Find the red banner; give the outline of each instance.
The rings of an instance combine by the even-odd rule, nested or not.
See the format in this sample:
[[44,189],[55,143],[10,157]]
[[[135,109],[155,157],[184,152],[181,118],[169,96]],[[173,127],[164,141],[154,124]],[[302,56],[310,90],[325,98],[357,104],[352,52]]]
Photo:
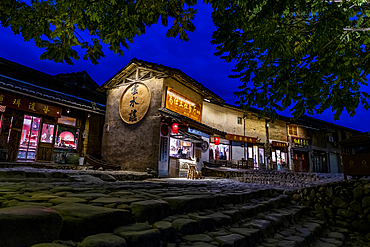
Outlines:
[[1,105],[5,105],[7,107],[14,108],[22,110],[39,114],[46,115],[59,118],[61,116],[62,108],[60,107],[45,104],[31,100],[26,98],[18,97],[0,92],[0,103]]
[[272,146],[275,147],[279,147],[284,148],[288,147],[288,144],[283,142],[273,141],[272,142]]
[[237,135],[229,134],[225,135],[225,137],[228,141],[229,140],[242,142],[253,143],[253,144],[257,143],[257,138],[250,137]]

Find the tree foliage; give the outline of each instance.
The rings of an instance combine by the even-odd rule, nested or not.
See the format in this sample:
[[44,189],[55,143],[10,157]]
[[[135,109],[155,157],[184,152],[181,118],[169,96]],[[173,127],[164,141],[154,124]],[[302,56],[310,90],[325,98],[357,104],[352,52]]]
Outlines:
[[[85,51],[83,59],[90,59],[95,65],[99,59],[105,55],[102,51],[102,43],[108,44],[110,50],[120,55],[124,54],[122,48],[128,48],[128,43],[132,42],[134,37],[144,34],[146,29],[160,20],[163,25],[168,26],[170,18],[174,22],[167,33],[167,37],[175,37],[179,35],[180,40],[189,40],[186,31],[194,31],[195,27],[193,23],[195,9],[191,7],[197,2],[195,0],[97,0],[11,0],[0,1],[0,22],[2,26],[11,28],[14,33],[22,35],[25,41],[33,40],[38,47],[47,48],[40,58],[61,62],[65,61],[69,64],[73,64],[72,59],[78,60],[79,56],[76,49],[80,48]],[[84,40],[86,35],[89,40]]]
[[[274,118],[277,112],[290,107],[295,118],[305,114],[320,114],[331,107],[337,120],[345,109],[353,117],[358,106],[363,105],[366,110],[370,108],[369,103],[370,95],[361,90],[361,85],[367,86],[367,78],[370,68],[369,37],[370,23],[370,4],[363,0],[334,0],[330,1],[320,0],[203,0],[213,7],[212,19],[217,29],[213,34],[211,43],[217,46],[216,54],[228,62],[237,61],[232,77],[241,80],[240,91],[235,93],[239,104],[249,107],[254,106],[265,109],[261,113]],[[167,33],[168,38],[179,36],[179,40],[188,40],[187,32],[195,30],[194,19],[196,0],[48,0],[33,0],[30,4],[20,0],[7,0],[0,3],[0,22],[2,26],[9,27],[17,34],[21,34],[26,41],[34,40],[37,46],[47,48],[40,58],[72,64],[72,59],[79,59],[76,47],[82,48],[85,52],[84,59],[89,59],[96,65],[99,58],[103,57],[102,43],[108,44],[110,50],[121,55],[123,47],[128,48],[128,43],[145,32],[146,28],[159,22],[166,26],[173,20],[172,24]],[[90,34],[90,40],[86,41],[80,36],[78,31]]]
[[369,36],[370,18],[369,20],[370,5],[361,1],[342,1],[294,0],[247,0],[245,1],[209,1],[213,4],[214,10],[212,17],[217,29],[214,33],[212,43],[217,45],[217,54],[227,61],[236,60],[237,64],[232,77],[239,78],[242,83],[240,91],[235,93],[241,104],[252,105],[263,108],[266,115],[275,115],[276,111],[291,107],[293,112],[293,116],[298,117],[303,114],[321,113],[330,107],[335,112],[334,116],[337,120],[345,108],[351,117],[360,103],[369,110],[369,94],[360,91],[360,85],[367,85],[367,77],[370,69]]

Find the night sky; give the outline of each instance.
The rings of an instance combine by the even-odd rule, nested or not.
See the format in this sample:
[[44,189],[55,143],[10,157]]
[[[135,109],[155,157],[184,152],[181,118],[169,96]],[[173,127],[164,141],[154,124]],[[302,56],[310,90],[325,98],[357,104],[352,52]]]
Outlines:
[[[211,6],[202,3],[197,6],[197,13],[195,23],[197,30],[188,34],[190,39],[188,42],[180,41],[176,38],[166,38],[166,32],[169,27],[164,27],[160,25],[154,25],[146,30],[146,34],[134,39],[134,43],[130,44],[129,50],[124,50],[124,55],[121,57],[108,50],[108,46],[104,46],[105,58],[99,59],[99,65],[94,65],[89,61],[85,61],[81,58],[84,54],[80,53],[80,60],[75,62],[73,66],[61,63],[57,64],[51,61],[45,60],[40,60],[40,56],[43,50],[36,47],[33,41],[26,43],[20,35],[14,35],[10,28],[7,29],[0,27],[0,57],[4,58],[52,75],[60,73],[76,72],[86,70],[93,79],[100,85],[111,77],[134,57],[147,61],[156,63],[179,69],[208,88],[215,93],[219,95],[229,104],[234,104],[237,99],[234,97],[233,92],[238,91],[238,86],[242,84],[236,79],[227,78],[236,63],[227,63],[218,57],[214,56],[215,47],[210,44],[212,33],[215,29],[211,19]],[[370,131],[370,111],[366,111],[363,107],[359,107],[355,117],[350,117],[344,111],[339,121],[334,121],[333,113],[330,110],[320,115],[313,115],[313,117],[347,127],[362,131]],[[285,116],[291,116],[289,110],[280,113]],[[370,94],[370,86],[361,88]]]

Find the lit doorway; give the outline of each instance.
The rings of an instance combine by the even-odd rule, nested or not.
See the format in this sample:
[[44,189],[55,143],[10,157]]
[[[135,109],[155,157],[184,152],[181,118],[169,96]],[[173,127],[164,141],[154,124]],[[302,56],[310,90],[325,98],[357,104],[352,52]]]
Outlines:
[[36,155],[39,136],[39,132],[41,119],[33,116],[25,115],[24,118],[21,136],[18,155],[18,161],[25,161],[30,162],[35,161]]

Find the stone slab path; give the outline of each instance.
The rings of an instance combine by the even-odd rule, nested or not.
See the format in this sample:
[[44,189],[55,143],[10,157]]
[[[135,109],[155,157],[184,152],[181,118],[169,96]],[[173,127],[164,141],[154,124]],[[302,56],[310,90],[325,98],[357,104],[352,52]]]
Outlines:
[[98,247],[135,246],[151,247],[164,246],[172,247],[181,246],[293,246],[366,246],[366,241],[355,236],[345,229],[329,227],[325,222],[315,218],[315,213],[291,201],[286,192],[289,187],[273,185],[245,183],[230,179],[205,179],[197,180],[175,179],[148,179],[140,181],[112,181],[101,179],[107,176],[114,176],[107,173],[92,174],[56,171],[7,169],[0,172],[0,247],[26,246],[39,247],[83,247],[94,246]]

